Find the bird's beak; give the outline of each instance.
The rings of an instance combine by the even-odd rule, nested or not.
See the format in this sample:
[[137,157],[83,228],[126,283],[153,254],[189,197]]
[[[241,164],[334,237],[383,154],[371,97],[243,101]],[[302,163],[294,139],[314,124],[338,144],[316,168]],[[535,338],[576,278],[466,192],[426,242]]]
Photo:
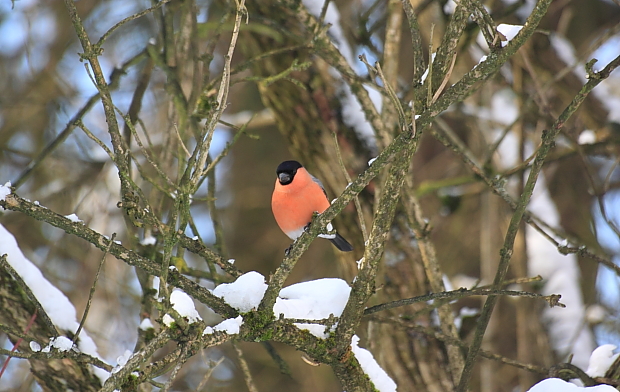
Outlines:
[[279,173],[278,176],[280,183],[285,184],[289,183],[291,180],[291,175],[287,173],[281,172],[283,173]]

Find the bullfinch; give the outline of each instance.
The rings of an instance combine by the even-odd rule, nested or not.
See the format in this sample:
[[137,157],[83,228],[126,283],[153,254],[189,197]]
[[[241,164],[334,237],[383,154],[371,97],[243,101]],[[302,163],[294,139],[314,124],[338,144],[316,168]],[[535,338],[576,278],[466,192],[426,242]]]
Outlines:
[[[327,195],[321,182],[309,173],[299,162],[291,160],[283,162],[276,168],[277,177],[274,191],[272,195],[272,209],[276,222],[284,233],[294,241],[300,236],[311,221],[314,213],[323,213],[330,205]],[[337,233],[319,236],[328,239],[341,251],[352,251],[353,247],[341,236]],[[327,228],[331,230],[331,223]]]

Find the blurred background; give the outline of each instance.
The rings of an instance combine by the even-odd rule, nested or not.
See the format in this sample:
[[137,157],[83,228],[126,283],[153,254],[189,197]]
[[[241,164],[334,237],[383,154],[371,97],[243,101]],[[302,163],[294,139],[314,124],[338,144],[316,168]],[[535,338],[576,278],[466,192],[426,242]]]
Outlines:
[[[290,241],[278,228],[269,210],[276,168],[282,160],[297,159],[325,183],[330,199],[337,197],[348,184],[335,152],[339,148],[348,174],[354,178],[384,146],[371,129],[351,120],[347,79],[333,69],[334,62],[308,48],[309,36],[290,6],[274,0],[247,4],[249,24],[243,25],[232,64],[234,70],[227,109],[214,135],[210,157],[227,154],[194,197],[191,209],[194,226],[185,233],[198,236],[244,271],[256,270],[266,276],[278,266]],[[17,193],[64,215],[77,214],[89,227],[109,236],[113,233],[130,249],[143,249],[142,240],[155,232],[130,226],[117,206],[121,191],[116,169],[101,147],[84,133],[85,128],[111,148],[102,106],[91,78],[79,56],[82,51],[63,1],[18,0],[0,2],[0,182],[11,181]],[[134,158],[134,177],[160,215],[165,217],[173,198],[147,159],[146,149],[172,180],[178,179],[204,117],[217,90],[234,17],[234,4],[217,1],[175,1],[120,26],[106,40],[99,58],[119,111],[135,115],[137,132],[146,148],[142,149],[126,130]],[[617,0],[554,0],[537,33],[504,67],[468,98],[440,115],[433,128],[456,135],[483,165],[489,176],[502,176],[513,193],[522,188],[524,169],[544,130],[550,126],[585,82],[584,64],[595,57],[598,70],[620,53],[620,5]],[[620,250],[620,173],[617,169],[620,134],[620,74],[615,72],[593,92],[562,131],[544,169],[546,195],[531,211],[551,226],[547,232],[616,262]],[[565,360],[581,337],[586,351],[605,343],[619,343],[619,275],[588,257],[559,258],[523,226],[508,278],[519,278],[569,269],[574,287],[543,287],[547,281],[520,287],[532,290],[565,290],[579,297],[572,305],[575,327],[559,340],[547,331],[554,318],[540,301],[501,299],[483,348],[513,359],[546,367]],[[427,220],[447,286],[456,288],[491,282],[512,210],[486,188],[457,155],[426,132],[413,162],[411,179]],[[334,0],[326,14],[330,35],[365,86],[373,84],[357,55],[365,53],[370,63],[385,60],[388,25],[403,37],[390,52],[395,90],[404,103],[415,97],[412,39],[399,1]],[[444,343],[416,327],[434,328],[432,317],[422,304],[401,309],[388,316],[409,315],[395,324],[386,319],[368,320],[357,334],[403,390],[446,391],[446,375],[435,365],[445,360]],[[71,301],[81,315],[102,253],[88,243],[22,214],[5,211],[0,220],[17,239],[22,250]],[[99,346],[99,353],[110,363],[136,344],[142,313],[142,290],[133,267],[107,256],[86,327]],[[375,303],[430,292],[404,209],[399,207],[384,258]],[[240,343],[259,390],[337,391],[341,388],[328,366],[310,367],[289,346],[275,345],[292,370],[285,376],[260,344]],[[357,248],[353,255],[336,255],[328,241],[316,240],[299,262],[286,284],[324,277],[354,278],[365,240],[353,202],[335,221],[336,228]],[[229,344],[203,351],[183,367],[173,390],[246,391],[235,351]],[[149,1],[81,0],[75,3],[92,42],[122,19],[155,5]],[[476,391],[523,391],[542,376],[481,359],[471,388]],[[419,20],[424,55],[439,45],[455,8],[451,1],[411,0]],[[476,65],[488,51],[477,25],[470,19],[460,39],[451,84]],[[482,0],[495,22],[522,25],[535,4],[530,0]],[[0,383],[0,391],[40,391],[26,361],[13,359]],[[476,296],[453,304],[455,314],[474,314],[461,318],[460,337],[467,341],[471,331],[481,299]],[[380,180],[375,180],[360,196],[362,215],[369,230]],[[272,83],[264,79],[287,70],[295,60],[309,64]],[[190,267],[205,270],[207,263],[186,251],[183,258]],[[205,306],[197,305],[206,322],[213,324],[220,319]],[[9,350],[13,343],[0,331],[0,343]],[[198,282],[212,289],[214,281],[196,276]],[[374,103],[382,99],[376,88],[369,88]],[[210,368],[214,371],[204,385],[199,385]],[[322,0],[311,13],[320,14]]]

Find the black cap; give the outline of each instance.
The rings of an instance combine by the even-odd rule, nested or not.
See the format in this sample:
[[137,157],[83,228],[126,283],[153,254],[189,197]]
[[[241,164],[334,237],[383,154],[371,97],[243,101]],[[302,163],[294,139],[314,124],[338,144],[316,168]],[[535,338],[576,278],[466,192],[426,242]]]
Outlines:
[[278,167],[276,171],[279,181],[281,185],[286,185],[291,183],[298,169],[302,167],[302,166],[299,162],[291,160],[292,161],[285,161],[281,163]]

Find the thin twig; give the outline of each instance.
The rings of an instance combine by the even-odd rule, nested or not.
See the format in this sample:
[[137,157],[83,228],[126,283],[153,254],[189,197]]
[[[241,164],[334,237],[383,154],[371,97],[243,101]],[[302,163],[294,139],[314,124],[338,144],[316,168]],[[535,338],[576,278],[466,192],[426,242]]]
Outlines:
[[[382,135],[386,134],[386,128],[376,107],[370,98],[363,79],[359,77],[345,58],[329,37],[324,34],[313,36],[313,49],[317,49],[317,55],[321,56],[328,64],[332,66],[341,74],[344,81],[351,86],[351,90],[362,106],[365,117],[371,125],[376,137],[380,139]],[[317,18],[310,14],[305,7],[299,7],[297,0],[282,0],[284,5],[296,10],[297,19],[307,27],[311,31],[318,31],[317,26],[318,22]]]
[[[237,130],[232,139],[228,142],[226,144],[224,148],[217,157],[216,157],[208,164],[203,178],[206,178],[221,160],[227,156],[231,149],[233,147],[243,134],[245,134],[249,125],[256,116],[254,113],[251,118],[245,123],[240,127],[236,127],[230,123],[230,125],[226,124],[227,126],[231,126]],[[202,182],[200,182],[199,185],[200,186]]]
[[[227,255],[224,237],[224,232],[219,214],[219,210],[216,204],[217,195],[216,188],[217,187],[216,170],[210,170],[208,173],[207,196],[207,203],[215,237],[215,242],[213,246],[218,253],[224,257]],[[216,273],[215,266],[209,263],[209,269],[212,274]],[[209,166],[211,166],[210,162]]]
[[388,94],[392,103],[396,107],[398,114],[399,118],[399,122],[401,126],[401,131],[404,130],[407,125],[406,115],[401,102],[391,85],[388,81],[383,72],[380,63],[376,61],[375,68],[378,74],[384,85],[384,88]]
[[213,372],[217,366],[218,366],[224,361],[226,357],[222,356],[217,362],[211,361],[209,363],[209,368],[196,388],[196,391],[199,392],[203,389],[213,373]]
[[[446,335],[432,328],[425,327],[415,322],[408,321],[393,317],[382,317],[374,315],[368,318],[374,322],[387,323],[418,332],[432,337],[447,344],[457,346],[466,351],[468,350],[468,345],[462,341]],[[548,375],[548,369],[531,364],[523,363],[491,352],[486,350],[480,350],[480,356],[512,366],[521,369],[541,375]]]
[[424,62],[422,48],[423,48],[421,35],[419,25],[417,19],[418,12],[413,7],[409,0],[402,0],[403,8],[408,19],[412,42],[413,58],[413,85],[417,84],[424,72]]
[[455,52],[448,70],[442,82],[437,90],[433,96],[430,103],[434,103],[439,97],[445,88],[451,76],[455,63],[457,55],[456,52]]
[[190,344],[186,344],[182,347],[179,360],[176,363],[168,379],[161,389],[161,392],[168,392],[173,383],[177,376],[181,368],[187,361],[189,359],[188,352],[192,346]]
[[72,340],[74,344],[76,342],[83,327],[89,312],[98,279],[103,265],[110,248],[116,237],[116,233],[113,233],[105,250],[98,267],[95,277],[94,281],[90,289],[88,300],[81,320],[79,325]]
[[549,303],[550,307],[558,306],[563,308],[566,306],[558,301],[562,296],[555,294],[549,295],[545,295],[523,291],[486,289],[479,288],[470,290],[462,289],[438,293],[432,293],[420,296],[393,301],[368,308],[364,311],[364,316],[378,312],[409,305],[416,303],[437,300],[451,300],[474,296],[488,296],[492,295],[505,296],[513,296],[522,297],[543,299]]
[[426,74],[426,78],[425,82],[427,83],[427,106],[431,106],[432,96],[432,88],[433,68],[433,64],[434,60],[433,56],[437,54],[432,52],[433,46],[434,24],[431,24],[431,28],[429,41],[428,56],[429,56],[428,63],[428,73]]
[[481,3],[477,0],[461,0],[470,5],[474,9],[471,12],[473,18],[478,25],[490,49],[494,47],[498,44],[498,34],[496,30],[495,24],[491,17],[487,11]]
[[[176,185],[168,176],[153,157],[151,155],[142,142],[132,121],[130,116],[123,114],[118,107],[114,107],[120,116],[124,119],[126,127],[131,133],[143,155],[146,159],[156,171],[162,179],[166,182],[168,186],[176,190],[178,189]],[[133,153],[128,148],[129,154],[139,170],[142,177],[149,180],[149,182],[162,191],[162,193],[169,194],[170,190],[163,189],[148,177],[144,171],[141,164],[135,157]],[[145,136],[149,133],[144,132]]]
[[[429,235],[428,225],[424,217],[421,203],[415,195],[413,180],[410,175],[405,181],[403,202],[406,212],[407,220],[410,228],[416,237],[424,271],[427,277],[431,290],[437,293],[446,291],[437,255],[436,247]],[[443,333],[458,339],[458,332],[454,320],[454,314],[449,304],[438,301],[438,314],[440,322],[440,327]],[[452,345],[446,346],[450,371],[449,373],[454,383],[458,382],[458,377],[463,367],[463,355],[459,348]]]
[[[28,322],[27,326],[24,330],[24,334],[27,334],[36,319],[37,314],[37,310],[35,307],[35,310]],[[8,356],[0,370],[0,380],[5,371],[8,366],[9,362],[12,357]],[[24,339],[24,338],[20,336],[15,343],[12,348],[10,352],[13,353],[17,350],[19,346]]]
[[83,353],[71,350],[67,351],[61,351],[55,350],[48,352],[41,352],[43,351],[28,353],[16,351],[14,352],[1,348],[0,349],[0,355],[24,359],[49,360],[50,358],[61,359],[69,358],[79,363],[89,364],[108,371],[108,372],[112,370],[112,366],[104,362],[100,359]]
[[191,153],[188,150],[179,132],[178,126],[175,124],[173,124],[174,130],[175,128],[176,136],[177,136],[181,146],[183,150],[188,158],[191,157]]
[[161,0],[154,6],[134,14],[122,20],[117,23],[107,31],[102,36],[94,46],[101,47],[107,38],[117,29],[128,22],[139,18],[147,14],[156,10],[172,0]]
[[239,362],[244,378],[247,387],[250,392],[258,392],[257,388],[252,377],[248,364],[244,357],[242,350],[238,347],[236,343],[233,342],[232,344],[237,354]]
[[[357,194],[354,198],[354,201],[356,208],[364,240],[364,243],[368,238],[368,236],[364,217],[362,207]],[[338,141],[338,136],[334,131],[333,135],[337,157],[341,168],[344,175],[348,183],[353,182],[347,170],[343,160]]]
[[288,364],[287,363],[276,350],[272,343],[268,341],[264,341],[262,344],[265,349],[266,349],[270,356],[278,366],[280,373],[284,374],[290,377],[293,375]]
[[8,325],[0,323],[0,331],[4,332],[7,335],[14,335],[14,336],[29,340],[34,340],[36,339],[26,334],[19,331]]
[[77,125],[87,136],[101,147],[106,153],[110,158],[113,163],[115,161],[115,157],[111,150],[98,138],[88,129],[82,121],[81,119],[74,121],[76,127]]
[[331,0],[324,0],[324,1],[319,18],[319,24],[323,24],[325,20],[326,15],[330,1]]
[[[365,263],[360,268],[357,276],[352,285],[351,293],[335,331],[335,351],[341,355],[350,349],[351,339],[359,323],[364,311],[363,305],[375,291],[375,280],[379,265],[385,246],[386,235],[392,223],[403,185],[409,171],[411,159],[417,149],[420,132],[413,136],[412,130],[401,132],[412,138],[411,144],[407,144],[407,148],[395,157],[390,167],[380,196],[368,241],[364,253]],[[401,123],[400,126],[405,130],[409,127],[409,123]]]
[[81,58],[86,60],[90,64],[95,82],[95,86],[99,92],[107,124],[108,131],[115,155],[114,161],[118,169],[119,179],[121,183],[121,195],[123,198],[130,193],[130,189],[139,194],[141,193],[139,188],[131,181],[129,165],[130,164],[116,117],[113,102],[109,88],[102,71],[101,65],[98,59],[102,52],[102,48],[92,44],[79,15],[75,4],[73,0],[64,0],[64,4],[67,9],[76,34],[84,51],[81,55]]
[[230,79],[231,63],[239,34],[242,16],[247,14],[247,10],[245,7],[245,0],[236,0],[237,6],[235,21],[231,39],[224,62],[224,67],[220,84],[216,100],[216,107],[215,111],[207,121],[205,128],[205,134],[196,147],[198,152],[195,169],[191,179],[192,193],[197,189],[198,183],[205,174],[206,170],[205,166],[208,156],[208,152],[215,129],[220,118],[227,106],[227,101],[230,84]]

